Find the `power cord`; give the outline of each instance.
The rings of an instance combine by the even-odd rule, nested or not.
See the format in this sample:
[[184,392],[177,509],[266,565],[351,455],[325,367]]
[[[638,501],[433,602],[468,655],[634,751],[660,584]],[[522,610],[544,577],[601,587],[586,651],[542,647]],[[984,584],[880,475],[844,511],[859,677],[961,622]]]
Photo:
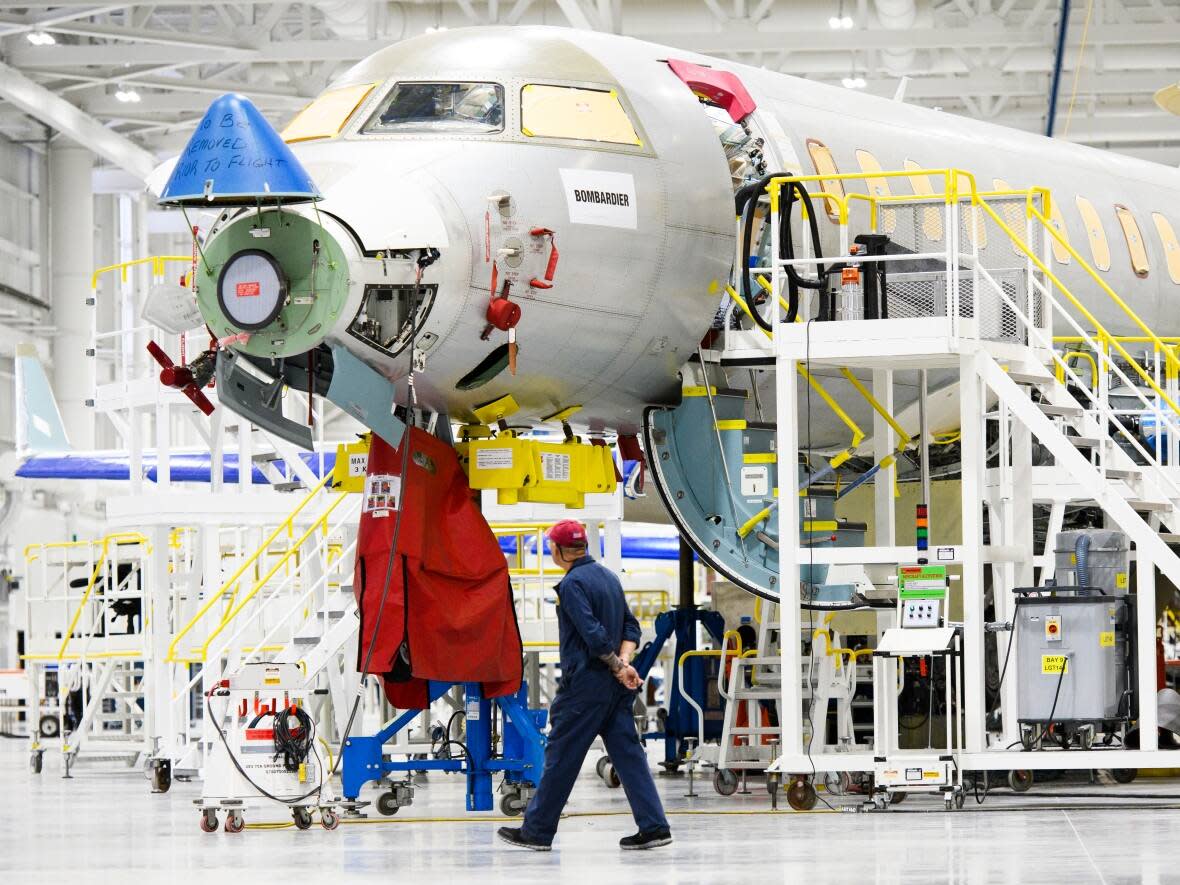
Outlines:
[[[402,489],[392,535],[386,574],[367,653],[359,670],[359,683],[340,744],[343,750],[352,731],[364,691],[366,674],[371,663],[387,600],[392,584],[393,569],[406,507],[407,475],[411,445],[410,434],[415,425],[416,395],[414,384],[414,346],[416,342],[418,298],[423,271],[440,257],[439,249],[420,249],[416,264],[415,292],[410,302],[410,336],[407,349],[410,355],[409,371],[407,376],[408,396],[406,410],[405,431],[402,438],[402,453],[400,475],[402,479]],[[217,723],[213,723],[229,757],[240,774],[262,795],[279,803],[290,805],[321,794],[325,782],[321,757],[312,744],[312,749],[319,761],[320,781],[316,788],[298,797],[286,799],[275,796],[261,787],[247,774],[230,748],[224,731]],[[335,777],[343,758],[343,751],[336,756],[327,778]]]
[[[811,659],[808,670],[809,698],[807,707],[808,739],[805,749],[806,756],[810,766],[813,789],[817,775],[817,771],[812,755],[812,745],[814,741],[816,727],[813,712],[816,690],[818,683],[816,676],[814,637],[814,626],[815,612],[814,607],[808,605],[808,637]],[[805,427],[806,449],[810,454],[812,442],[811,419],[812,415],[811,384],[805,386]],[[807,520],[811,505],[812,471],[808,469],[804,494],[804,507],[803,520]],[[811,371],[810,356],[810,328],[815,319],[811,318],[805,323],[805,368],[809,375]],[[808,582],[814,588],[815,548],[813,544],[808,544],[809,564]],[[816,789],[815,794],[828,809],[836,810]],[[822,725],[826,732],[827,720],[826,711]],[[794,378],[788,380],[784,383],[795,383]]]

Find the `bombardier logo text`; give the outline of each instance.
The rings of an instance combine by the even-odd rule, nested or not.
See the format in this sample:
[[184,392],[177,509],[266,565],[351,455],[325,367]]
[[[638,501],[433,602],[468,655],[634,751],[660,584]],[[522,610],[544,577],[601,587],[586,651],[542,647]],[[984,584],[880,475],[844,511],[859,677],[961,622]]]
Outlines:
[[630,199],[628,194],[594,190],[575,189],[574,194],[576,202],[623,206],[630,206]]

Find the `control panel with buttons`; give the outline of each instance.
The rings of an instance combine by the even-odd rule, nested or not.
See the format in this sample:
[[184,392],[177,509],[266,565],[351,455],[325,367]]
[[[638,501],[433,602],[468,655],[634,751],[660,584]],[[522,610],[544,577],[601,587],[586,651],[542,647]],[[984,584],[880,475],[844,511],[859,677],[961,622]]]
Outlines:
[[916,566],[901,566],[897,569],[899,620],[901,628],[937,628],[942,626],[943,604],[947,597],[948,581],[946,567],[925,564]]
[[901,627],[940,627],[941,600],[933,599],[911,599],[903,601]]

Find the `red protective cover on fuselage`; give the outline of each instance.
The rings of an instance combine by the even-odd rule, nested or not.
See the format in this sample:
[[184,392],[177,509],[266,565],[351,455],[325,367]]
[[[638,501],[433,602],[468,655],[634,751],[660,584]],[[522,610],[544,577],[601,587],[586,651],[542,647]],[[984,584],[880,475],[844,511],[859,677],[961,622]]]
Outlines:
[[[401,443],[412,447],[398,505],[404,509],[384,611],[378,622],[398,510],[364,512],[360,520],[354,588],[361,616],[358,668],[363,667],[372,639],[373,651],[366,671],[383,676],[388,700],[401,710],[426,707],[428,680],[482,683],[486,697],[504,696],[518,691],[522,677],[522,644],[516,620],[506,559],[474,499],[453,448],[419,429],[410,429]],[[401,476],[402,454],[373,434],[367,474]]]

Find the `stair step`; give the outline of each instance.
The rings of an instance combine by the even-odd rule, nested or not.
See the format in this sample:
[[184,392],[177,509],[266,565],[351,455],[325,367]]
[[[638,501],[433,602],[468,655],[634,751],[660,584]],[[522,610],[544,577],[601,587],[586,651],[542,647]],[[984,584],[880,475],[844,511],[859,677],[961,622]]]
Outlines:
[[1160,531],[1159,536],[1166,544],[1180,544],[1180,534],[1161,532]]
[[781,688],[774,689],[743,689],[736,692],[734,700],[740,700],[781,699]]
[[277,491],[292,491],[304,489],[307,487],[299,480],[292,481],[273,484],[273,488]]
[[1067,438],[1070,443],[1079,448],[1096,448],[1101,444],[1101,440],[1092,437],[1076,436],[1068,436]]
[[320,642],[322,637],[309,635],[308,636],[298,635],[293,638],[292,643],[296,646],[315,646]]
[[1104,473],[1108,479],[1119,480],[1123,480],[1136,479],[1141,477],[1140,471],[1136,469],[1107,468]]
[[1166,502],[1160,502],[1132,499],[1128,499],[1127,502],[1134,510],[1160,512],[1171,510],[1171,505]]
[[1054,384],[1055,379],[1050,375],[1044,375],[1015,372],[1009,372],[1008,377],[1018,384],[1023,385],[1041,386]]
[[1049,416],[1062,417],[1076,417],[1083,414],[1083,410],[1079,406],[1057,405],[1044,402],[1040,402],[1035,404],[1043,413]]

